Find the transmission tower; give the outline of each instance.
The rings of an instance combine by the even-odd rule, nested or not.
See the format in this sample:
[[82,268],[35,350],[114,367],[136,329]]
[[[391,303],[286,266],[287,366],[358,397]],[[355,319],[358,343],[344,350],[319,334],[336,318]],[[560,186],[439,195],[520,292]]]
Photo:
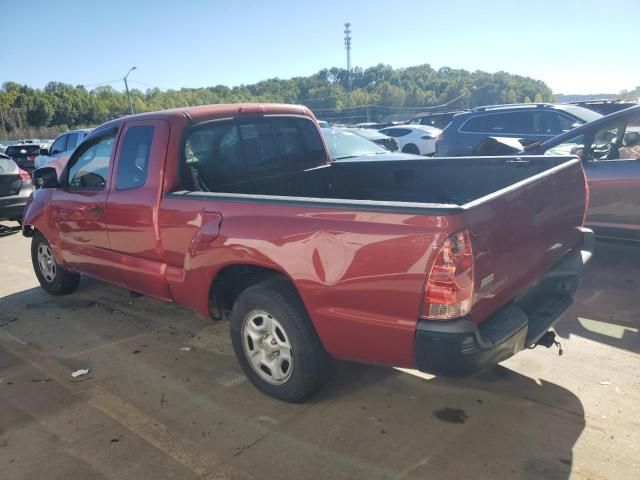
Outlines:
[[351,89],[351,55],[350,57],[351,49],[351,29],[350,31],[351,24],[348,22],[344,24],[345,28],[344,33],[345,35],[344,40],[347,57],[347,74],[348,88]]

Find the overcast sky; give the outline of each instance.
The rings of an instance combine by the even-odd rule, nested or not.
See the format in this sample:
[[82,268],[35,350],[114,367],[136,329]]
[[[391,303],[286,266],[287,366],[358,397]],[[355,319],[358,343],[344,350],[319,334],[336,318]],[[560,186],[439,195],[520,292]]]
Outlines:
[[639,33],[634,24],[640,16],[640,0],[579,1],[425,0],[382,1],[224,0],[211,1],[113,0],[108,2],[0,0],[2,23],[0,47],[0,83],[10,80],[41,88],[52,80],[91,86],[109,81],[117,89],[123,88],[120,79],[133,64],[139,68],[130,75],[133,86],[144,90],[151,86],[171,88],[246,84],[273,77],[285,78],[312,74],[323,68],[346,65],[343,37],[344,21],[352,23],[352,64],[364,68],[381,63],[399,67],[430,63],[435,69],[444,66],[493,72],[502,70],[543,80],[557,93],[614,93],[640,85],[640,64],[634,56]]

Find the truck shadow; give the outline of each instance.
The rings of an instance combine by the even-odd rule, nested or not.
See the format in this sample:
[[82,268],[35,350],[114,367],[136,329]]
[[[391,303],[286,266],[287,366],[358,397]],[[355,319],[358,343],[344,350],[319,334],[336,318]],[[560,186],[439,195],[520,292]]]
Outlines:
[[[475,378],[452,380],[392,369],[337,361],[332,381],[307,404],[296,406],[269,399],[244,380],[233,356],[198,347],[191,353],[177,354],[177,347],[197,338],[198,330],[212,323],[183,310],[148,299],[136,299],[130,310],[141,313],[137,317],[123,309],[130,300],[126,291],[85,279],[79,293],[54,300],[36,287],[1,299],[0,328],[64,365],[69,372],[81,367],[91,367],[103,388],[154,415],[189,439],[193,428],[213,430],[232,446],[247,439],[240,434],[242,424],[256,439],[270,430],[275,455],[284,460],[273,464],[287,471],[282,478],[305,478],[305,465],[332,465],[330,472],[334,478],[491,478],[563,480],[570,477],[574,446],[585,427],[584,409],[576,394],[556,384],[532,379],[502,366]],[[40,393],[41,400],[11,421],[11,432],[17,432],[34,423],[33,416],[72,411],[77,400],[67,393],[54,403]],[[146,347],[126,340],[157,329],[144,318],[158,315],[165,333],[148,333],[140,343],[149,343],[148,350],[136,354],[133,349]],[[57,388],[54,383],[31,383],[43,374],[37,371],[21,380],[33,390],[32,400],[45,388]],[[192,439],[202,450],[226,448],[199,433]],[[170,392],[170,407],[149,406],[147,392],[160,399],[160,392]],[[256,470],[254,463],[240,464],[258,478],[275,478]],[[293,448],[303,461],[292,461],[285,452]],[[0,361],[7,365],[17,362],[0,351]],[[174,330],[179,324],[187,322],[194,332]],[[199,418],[197,428],[184,418]],[[100,347],[88,355],[79,351],[96,347]],[[22,397],[8,403],[15,409]],[[271,423],[255,422],[261,415]]]
[[574,297],[574,303],[554,328],[559,336],[567,339],[574,335],[636,353],[640,353],[640,310],[637,303],[637,293],[640,288],[640,245],[626,243],[597,241],[594,257],[580,277],[580,286]]
[[[570,478],[573,461],[573,448],[585,427],[585,413],[581,401],[575,394],[559,385],[543,380],[537,381],[500,365],[489,372],[466,379],[447,379],[414,372],[339,362],[332,383],[313,400],[320,402],[335,400],[356,399],[366,406],[382,401],[386,408],[382,414],[386,426],[405,425],[402,449],[416,440],[424,449],[424,458],[406,467],[394,478],[500,478],[561,480]],[[366,440],[376,444],[375,436]]]

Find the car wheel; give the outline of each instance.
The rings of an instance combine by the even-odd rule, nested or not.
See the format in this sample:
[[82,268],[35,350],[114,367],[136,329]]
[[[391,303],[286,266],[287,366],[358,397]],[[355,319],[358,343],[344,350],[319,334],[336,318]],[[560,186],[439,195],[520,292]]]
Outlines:
[[275,398],[290,402],[300,402],[306,400],[324,384],[330,371],[331,359],[322,346],[304,306],[295,289],[283,280],[268,280],[244,290],[238,297],[231,312],[230,323],[231,338],[235,354],[243,370],[252,383],[263,392]]
[[421,154],[418,148],[415,144],[408,144],[403,147],[402,152],[405,153],[413,154],[417,155]]
[[37,278],[42,288],[48,293],[54,295],[62,295],[71,293],[77,289],[80,281],[80,274],[66,270],[57,263],[55,259],[51,248],[47,240],[37,231],[32,239],[31,250],[32,263]]

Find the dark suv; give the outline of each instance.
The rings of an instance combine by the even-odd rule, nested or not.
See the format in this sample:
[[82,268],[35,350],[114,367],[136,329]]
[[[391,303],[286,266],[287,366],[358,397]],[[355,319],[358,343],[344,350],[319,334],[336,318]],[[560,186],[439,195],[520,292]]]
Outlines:
[[574,128],[601,117],[602,115],[582,107],[570,105],[534,104],[512,104],[491,106],[477,107],[468,112],[457,114],[443,131],[436,143],[436,156],[466,156],[473,155],[477,146],[488,137],[506,137],[517,138],[523,144],[545,141]]

